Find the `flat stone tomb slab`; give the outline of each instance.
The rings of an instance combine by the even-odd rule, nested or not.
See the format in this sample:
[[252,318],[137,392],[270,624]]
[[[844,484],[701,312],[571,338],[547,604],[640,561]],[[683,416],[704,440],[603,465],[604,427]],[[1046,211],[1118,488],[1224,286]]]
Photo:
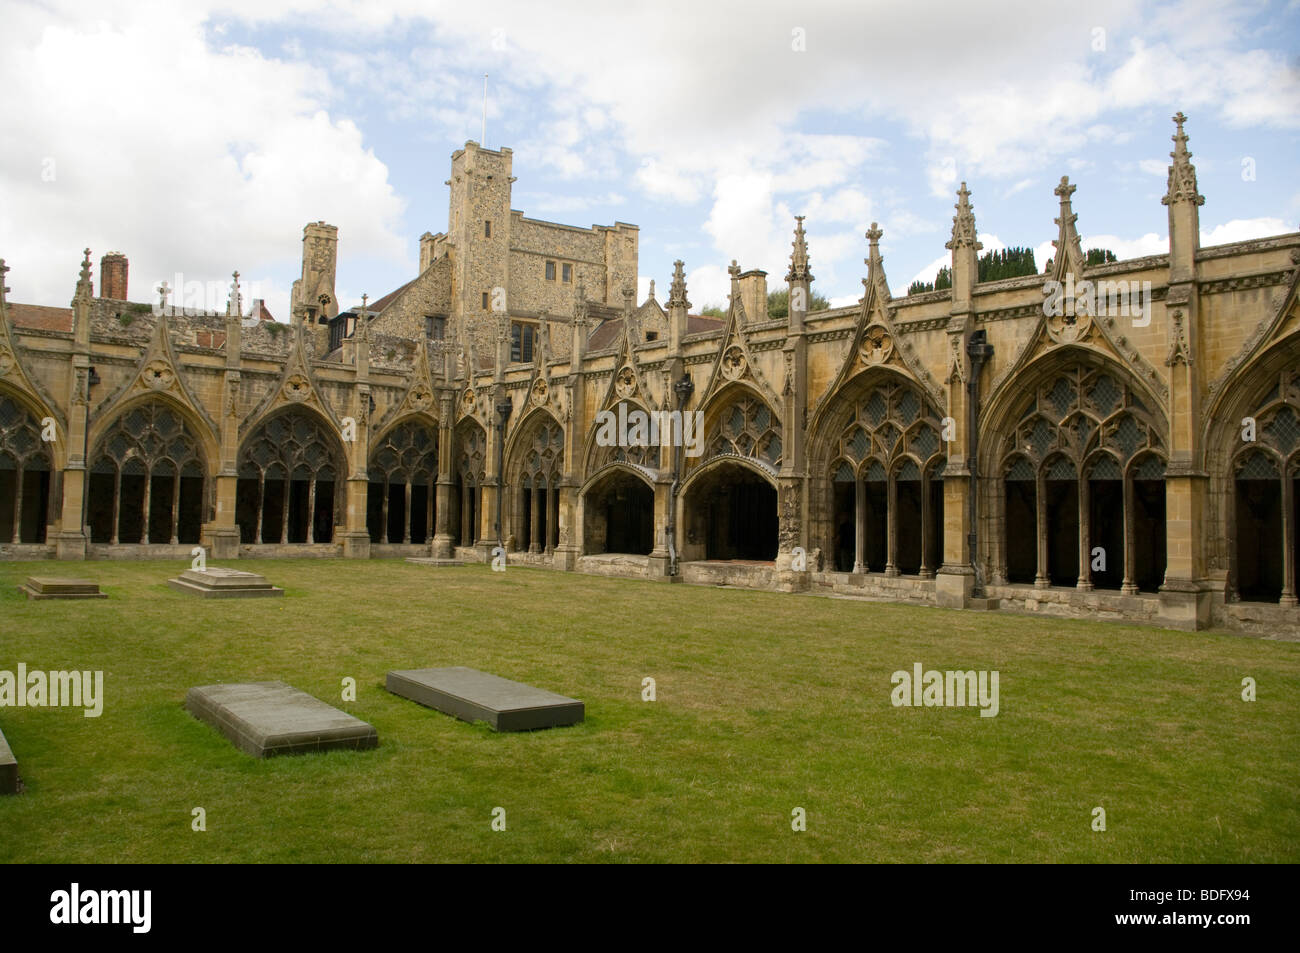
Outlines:
[[386,687],[388,691],[469,722],[485,721],[496,731],[519,731],[576,724],[584,718],[584,702],[545,690],[466,667],[454,667],[393,671],[387,672]]
[[193,593],[208,598],[246,598],[283,596],[283,588],[273,586],[260,574],[222,567],[212,567],[202,571],[190,569],[183,571],[179,577],[167,580],[170,587],[181,591]]
[[18,784],[19,780],[16,760],[3,734],[0,732],[0,795],[18,793]]
[[90,579],[43,576],[32,576],[27,578],[26,582],[18,587],[18,591],[26,594],[29,599],[86,599],[107,598],[107,594],[100,592],[97,583]]
[[315,752],[338,748],[359,750],[373,748],[378,744],[377,731],[373,726],[282,682],[222,684],[190,688],[184,706],[192,715],[216,728],[241,750],[256,757]]
[[463,560],[444,558],[420,557],[406,557],[405,562],[419,565],[438,566],[461,566],[465,564]]

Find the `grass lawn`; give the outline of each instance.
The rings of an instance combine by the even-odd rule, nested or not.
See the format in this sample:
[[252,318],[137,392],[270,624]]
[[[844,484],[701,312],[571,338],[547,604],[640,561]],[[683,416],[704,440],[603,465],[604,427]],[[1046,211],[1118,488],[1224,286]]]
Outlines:
[[[813,861],[958,862],[1300,862],[1300,644],[1100,623],[953,611],[808,596],[626,581],[524,568],[428,568],[397,561],[239,561],[288,591],[277,600],[202,600],[165,587],[184,562],[0,563],[0,670],[104,670],[106,702],[98,720],[69,708],[0,708],[0,727],[17,756],[27,791],[0,800],[0,862]],[[371,722],[380,733],[378,749],[258,760],[248,757],[180,707],[187,688],[219,681],[282,680]],[[583,699],[587,718],[579,727],[500,735],[391,696],[381,687],[387,669],[465,665]],[[977,708],[894,708],[890,675],[917,662],[928,668],[1000,671],[1000,714],[982,719]],[[109,600],[30,603],[13,588],[31,573],[96,578]],[[345,676],[357,679],[357,701],[339,700]],[[190,830],[195,806],[206,809],[207,832]],[[1257,680],[1258,701],[1240,698],[1246,675]],[[657,680],[657,701],[641,701],[645,676]],[[791,811],[805,808],[807,831],[791,831]],[[506,831],[490,828],[495,806],[506,809]],[[1106,809],[1106,832],[1090,829],[1097,806]]]

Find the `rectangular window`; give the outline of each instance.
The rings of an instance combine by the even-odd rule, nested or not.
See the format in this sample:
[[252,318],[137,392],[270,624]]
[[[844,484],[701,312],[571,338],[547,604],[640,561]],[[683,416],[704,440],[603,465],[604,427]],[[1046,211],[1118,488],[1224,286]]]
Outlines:
[[485,291],[482,294],[482,308],[484,311],[488,310],[489,304],[489,293]]
[[445,336],[446,316],[441,315],[425,316],[425,320],[426,338],[433,340],[443,340]]
[[552,261],[547,261],[545,264],[545,276],[546,280],[554,281],[556,277],[556,262]]
[[658,338],[658,332],[646,332],[646,341],[649,342],[656,341]]
[[516,362],[528,363],[534,360],[534,347],[537,329],[534,325],[521,322],[513,322],[511,329],[511,361]]
[[491,238],[491,224],[490,220],[485,220],[484,225],[484,238]]
[[572,265],[567,263],[562,265],[562,281],[565,283],[572,283]]

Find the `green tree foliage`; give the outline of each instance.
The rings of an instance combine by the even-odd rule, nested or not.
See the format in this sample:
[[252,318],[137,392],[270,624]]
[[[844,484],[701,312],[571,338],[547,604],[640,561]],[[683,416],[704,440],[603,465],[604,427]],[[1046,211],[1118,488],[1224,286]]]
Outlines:
[[1085,262],[1088,266],[1113,262],[1118,260],[1114,252],[1108,249],[1094,248],[1086,251],[1085,256],[1086,260]]
[[[769,292],[767,306],[768,316],[770,319],[787,318],[789,313],[789,288]],[[808,305],[806,311],[811,312],[825,310],[830,307],[828,299],[810,290]]]
[[986,253],[979,258],[977,282],[989,282],[1009,278],[1037,274],[1038,270],[1035,263],[1033,249],[1024,247],[1014,247]]

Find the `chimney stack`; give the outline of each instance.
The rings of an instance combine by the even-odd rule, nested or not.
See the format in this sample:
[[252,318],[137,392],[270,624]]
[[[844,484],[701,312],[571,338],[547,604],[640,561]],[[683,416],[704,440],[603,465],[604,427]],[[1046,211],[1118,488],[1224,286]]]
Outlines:
[[128,300],[128,258],[120,252],[110,252],[101,258],[101,298],[124,301]]

